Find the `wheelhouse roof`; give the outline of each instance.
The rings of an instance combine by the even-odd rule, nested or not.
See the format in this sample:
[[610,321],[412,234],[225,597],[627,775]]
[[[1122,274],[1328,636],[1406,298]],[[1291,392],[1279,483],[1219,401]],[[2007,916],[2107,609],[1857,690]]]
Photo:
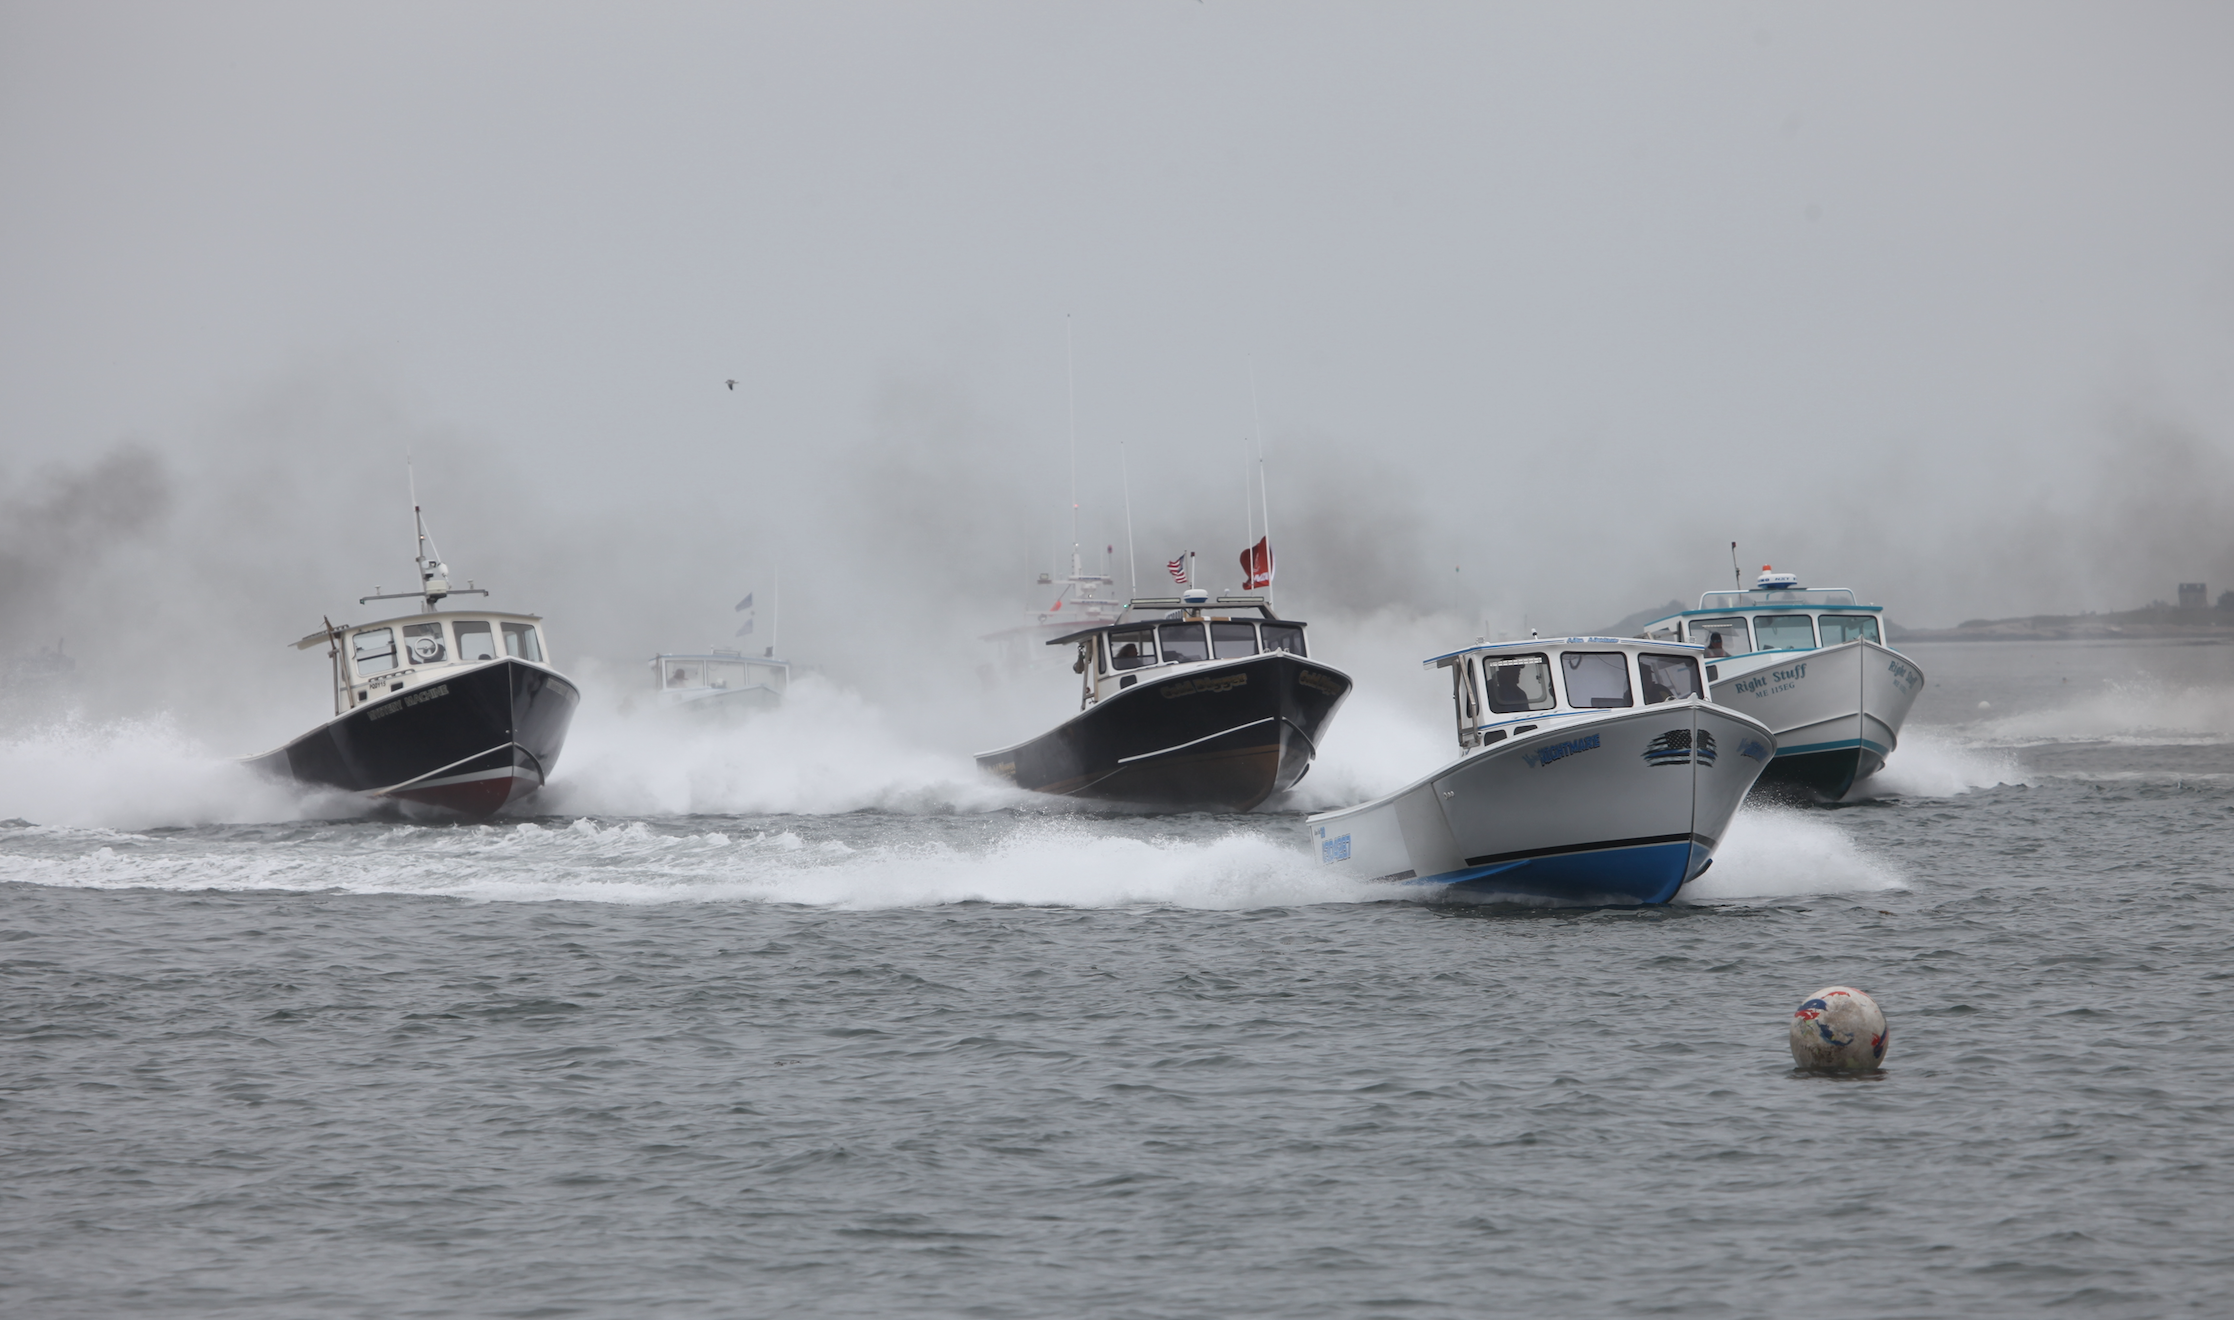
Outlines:
[[[453,612],[426,612],[359,623],[336,623],[331,626],[331,635],[337,637],[363,629],[415,622],[456,618],[475,619],[485,618],[524,621],[540,623],[544,616],[496,610],[468,610]],[[315,645],[326,643],[329,639],[329,631],[322,629],[306,636],[292,645],[296,649],[308,649]]]
[[1507,642],[1478,644],[1426,659],[1422,663],[1424,668],[1443,667],[1462,657],[1475,654],[1524,653],[1552,647],[1563,648],[1579,646],[1613,646],[1627,649],[1663,651],[1669,650],[1703,652],[1705,648],[1702,644],[1604,636],[1575,636],[1562,638],[1541,637]]
[[788,666],[791,662],[785,658],[765,656],[747,655],[736,652],[715,651],[707,653],[657,653],[646,663],[655,664],[669,660],[689,660],[728,663],[741,663]]
[[[1263,619],[1234,619],[1221,615],[1213,617],[1208,614],[1209,610],[1218,608],[1220,601],[1198,608],[1198,617],[1177,619],[1161,618],[1140,618],[1122,622],[1100,624],[1050,639],[1046,644],[1050,646],[1073,642],[1097,635],[1121,630],[1126,631],[1163,624],[1179,623],[1226,622],[1275,623],[1302,628],[1309,626],[1302,620],[1286,619],[1267,613]],[[1142,601],[1135,605],[1152,605],[1158,603]]]

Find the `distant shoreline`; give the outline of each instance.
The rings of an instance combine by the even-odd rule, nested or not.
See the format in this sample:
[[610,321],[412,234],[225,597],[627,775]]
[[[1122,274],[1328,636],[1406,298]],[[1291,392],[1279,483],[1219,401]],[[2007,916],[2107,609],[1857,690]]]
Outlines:
[[1994,620],[1972,620],[1948,629],[1920,629],[1888,628],[1888,640],[1898,643],[1946,641],[2122,641],[2155,640],[2234,641],[2234,610],[2210,609],[2183,609],[2167,606],[2152,607],[2110,614],[2085,614],[2073,616],[2035,616]]

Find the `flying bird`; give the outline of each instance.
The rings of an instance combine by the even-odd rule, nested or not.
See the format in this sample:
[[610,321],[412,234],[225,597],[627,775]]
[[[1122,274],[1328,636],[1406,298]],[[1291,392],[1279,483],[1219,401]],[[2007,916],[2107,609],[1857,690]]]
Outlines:
[[734,378],[726,380],[726,384],[729,390],[734,391],[737,382]]

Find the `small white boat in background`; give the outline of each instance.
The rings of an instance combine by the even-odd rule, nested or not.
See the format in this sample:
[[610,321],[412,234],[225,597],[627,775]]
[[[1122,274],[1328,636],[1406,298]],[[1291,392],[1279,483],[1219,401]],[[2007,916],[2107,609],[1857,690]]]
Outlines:
[[1322,867],[1360,880],[1449,887],[1475,892],[1613,904],[1664,903],[1704,871],[1745,795],[1776,752],[1776,738],[1763,723],[1708,700],[1697,646],[1601,636],[1488,643],[1425,661],[1451,671],[1459,758],[1410,785],[1371,803],[1309,817],[1307,824]]
[[1752,589],[1703,592],[1698,609],[1668,615],[1647,625],[1642,635],[1654,640],[1688,642],[1702,647],[1710,689],[1717,702],[1761,720],[1778,736],[1780,751],[1761,781],[1837,800],[1882,767],[1897,745],[1899,730],[1926,681],[1919,665],[1886,645],[1879,606],[1860,604],[1851,588],[1804,588],[1797,575],[1764,566]]
[[706,654],[663,653],[652,658],[650,663],[654,672],[655,708],[704,719],[731,719],[780,706],[787,691],[791,676],[791,662],[770,656],[747,656],[738,651],[718,648]]

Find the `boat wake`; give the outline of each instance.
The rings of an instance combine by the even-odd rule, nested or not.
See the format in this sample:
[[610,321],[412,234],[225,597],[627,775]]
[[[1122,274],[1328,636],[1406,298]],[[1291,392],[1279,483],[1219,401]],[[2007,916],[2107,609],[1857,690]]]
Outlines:
[[85,889],[152,888],[179,891],[300,891],[455,898],[491,902],[569,901],[626,904],[764,902],[855,909],[940,906],[972,902],[1079,908],[1168,907],[1229,910],[1386,899],[1390,891],[1322,878],[1301,848],[1259,833],[1235,831],[1210,839],[1142,838],[1107,833],[1086,821],[993,817],[1009,827],[989,838],[937,837],[860,844],[786,828],[689,830],[637,821],[604,824],[585,818],[566,824],[519,822],[464,827],[320,825],[298,828],[246,851],[231,831],[157,838],[111,830],[6,825],[9,879]]
[[1738,814],[1716,852],[1712,868],[1681,891],[1685,902],[1902,891],[1910,887],[1900,870],[1866,852],[1839,825],[1833,815],[1807,809],[1748,807]]
[[2234,689],[2226,686],[2176,685],[2145,679],[2105,684],[2099,691],[2064,705],[1978,720],[1960,727],[1962,735],[1981,744],[2009,747],[2072,742],[2102,742],[2131,745],[2211,745],[2234,740]]

